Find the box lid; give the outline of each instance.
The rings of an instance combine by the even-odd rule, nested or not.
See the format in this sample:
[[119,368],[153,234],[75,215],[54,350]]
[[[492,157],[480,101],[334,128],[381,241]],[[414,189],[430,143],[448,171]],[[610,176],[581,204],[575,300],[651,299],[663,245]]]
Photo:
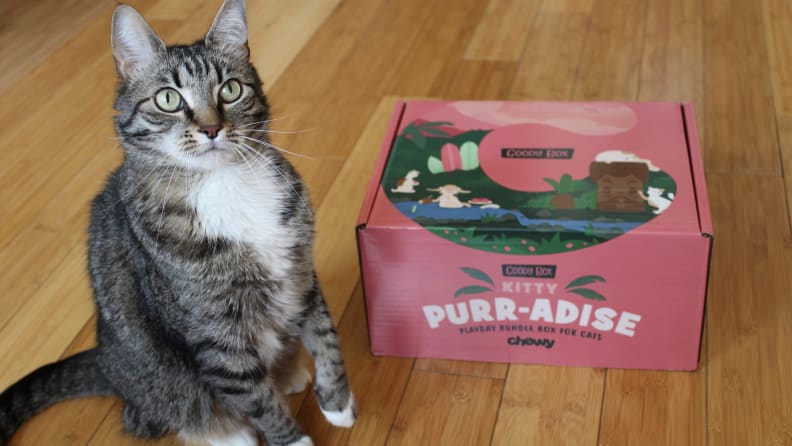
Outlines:
[[517,254],[546,254],[591,247],[618,237],[646,234],[710,234],[711,230],[700,154],[691,106],[677,103],[545,102],[461,101],[457,102],[419,101],[397,104],[379,164],[358,222],[363,225],[429,231],[456,243],[479,249]]

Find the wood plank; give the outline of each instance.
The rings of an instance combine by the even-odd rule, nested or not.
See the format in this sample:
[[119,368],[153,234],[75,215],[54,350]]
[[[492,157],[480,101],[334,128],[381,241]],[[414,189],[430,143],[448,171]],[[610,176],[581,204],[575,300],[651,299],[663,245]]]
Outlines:
[[108,416],[108,411],[119,401],[114,398],[89,398],[62,402],[29,420],[17,431],[7,446],[30,446],[41,445],[80,446],[87,444],[93,436],[101,422]]
[[[293,139],[285,146],[291,150],[307,155],[333,158],[346,156],[365,127],[371,115],[398,75],[398,71],[393,69],[409,54],[423,23],[432,12],[433,1],[410,0],[401,2],[387,2],[377,12],[343,63],[339,65],[332,77],[332,84],[317,97],[311,97],[306,101],[289,102],[289,114],[293,110],[309,110],[308,114],[298,111],[301,116],[309,116],[297,124],[305,128],[319,128],[315,131],[295,134]],[[321,200],[338,174],[341,164],[326,159],[321,161],[292,157],[293,162],[304,177],[313,199]]]
[[[5,126],[0,135],[0,145],[4,146],[0,156],[5,157],[7,151],[26,150],[8,142],[19,135],[27,135],[30,147],[43,146],[51,153],[52,149],[50,145],[41,144],[41,141],[59,141],[59,138],[42,140],[39,134],[27,130],[27,126],[33,124],[41,125],[48,123],[54,110],[70,110],[81,105],[82,100],[74,100],[79,92],[80,98],[85,93],[100,93],[95,84],[75,80],[96,69],[92,66],[102,60],[99,70],[108,69],[113,73],[113,64],[109,42],[111,9],[97,17],[24,76],[14,83],[14,88],[2,92],[4,101],[0,101],[0,122],[20,122],[26,125]],[[157,0],[138,0],[133,3],[144,15]],[[104,91],[109,108],[93,109],[93,115],[98,110],[107,110],[108,115],[112,114],[112,104],[113,88]],[[63,96],[67,94],[71,100],[58,107],[53,106],[53,100]],[[31,100],[31,92],[44,93],[36,95],[36,100]],[[5,166],[8,161],[4,157],[0,166]],[[111,76],[104,81],[115,79]],[[86,89],[89,84],[92,88]]]
[[341,0],[296,0],[285,2],[281,0],[267,0],[263,1],[248,2],[249,39],[251,50],[251,58],[265,87],[273,85],[330,14],[339,4]]
[[[85,445],[94,435],[100,424],[104,421],[113,405],[118,402],[118,398],[88,398],[59,403],[28,421],[18,430],[9,446],[20,445],[55,445],[72,446]],[[60,358],[65,358],[95,345],[95,317],[91,317]]]
[[33,2],[7,2],[3,7],[0,16],[0,87],[0,95],[8,92],[11,85],[28,74],[33,68],[37,66],[100,14],[107,14],[112,10],[113,2],[108,0],[89,2],[82,2],[78,0],[45,0]]
[[413,366],[414,360],[409,358],[377,357],[371,355],[368,340],[368,333],[362,288],[358,285],[352,295],[350,304],[338,326],[339,336],[351,385],[356,396],[358,411],[358,418],[354,427],[350,429],[341,429],[331,426],[323,417],[313,393],[307,398],[298,415],[298,422],[313,439],[316,444],[333,445],[384,445],[387,439]]
[[414,371],[411,377],[387,443],[388,446],[405,445],[421,445],[450,444],[462,446],[487,444],[491,439],[499,404],[504,388],[503,380],[439,374],[422,371]]
[[[275,117],[288,117],[292,119],[303,118],[303,115],[297,115],[295,105],[314,102],[327,90],[331,88],[336,78],[335,74],[341,64],[350,57],[358,41],[366,32],[375,16],[380,13],[382,0],[351,0],[340,3],[330,15],[314,33],[299,54],[271,87],[268,94],[272,104]],[[290,111],[283,111],[285,106],[290,106]]]
[[[792,37],[788,31],[792,25],[792,4],[782,0],[764,0],[762,4],[765,34],[768,50],[769,66],[771,78],[775,112],[783,170],[785,178],[787,201],[792,197],[792,181],[787,177],[792,170]],[[788,218],[792,221],[792,207]]]
[[423,96],[443,96],[448,85],[457,73],[462,59],[462,54],[472,37],[472,29],[484,12],[487,3],[477,0],[438,0],[435,7],[445,13],[437,15],[426,21],[409,54],[399,67],[399,72],[393,86],[389,88],[389,95],[410,97]]
[[94,307],[84,270],[85,247],[81,246],[73,248],[66,259],[44,282],[36,297],[14,315],[0,333],[0,357],[6,365],[0,371],[0,388],[6,388],[23,376],[39,366],[57,359],[93,314]]
[[603,369],[522,365],[512,364],[510,368],[504,391],[492,445],[578,445],[595,444],[597,440],[602,389],[605,373]]
[[445,97],[449,99],[479,99],[502,100],[508,99],[518,66],[517,62],[493,61],[476,61],[464,60],[458,67],[456,76],[452,80],[445,93]]
[[[36,196],[20,204],[13,216],[4,220],[4,225],[0,226],[0,266],[0,282],[4,283],[7,292],[0,296],[0,304],[4,311],[0,312],[0,329],[6,324],[11,316],[26,305],[35,305],[36,293],[49,276],[59,267],[69,252],[79,245],[82,253],[85,241],[90,201],[93,195],[100,187],[106,174],[117,161],[120,153],[100,150],[98,154],[87,162],[82,160],[83,168],[71,177],[64,177],[58,172],[52,177],[60,180],[48,185],[48,189],[54,196]],[[85,256],[69,262],[79,262],[80,267],[72,278],[85,277]],[[72,304],[67,300],[54,301],[67,306]],[[74,298],[90,300],[90,294]]]
[[520,59],[526,41],[525,30],[531,26],[541,1],[542,0],[489,0],[487,10],[479,21],[472,39],[465,53],[465,60],[493,60],[514,62]]
[[703,42],[703,11],[701,3],[682,0],[650,0],[648,6],[645,42],[640,74],[640,88],[638,99],[644,101],[660,101],[692,102],[696,110],[703,112],[703,68],[704,53]]
[[792,25],[792,4],[783,0],[762,0],[763,27],[768,49],[768,56],[776,114],[780,116],[792,116],[792,37],[788,31]]
[[706,365],[702,365],[696,372],[645,371],[625,370],[608,370],[602,412],[602,419],[599,440],[599,445],[621,445],[625,444],[658,445],[706,445]]
[[357,215],[368,185],[370,174],[376,161],[392,109],[397,99],[392,97],[385,97],[380,103],[372,115],[370,121],[352,149],[346,162],[338,173],[337,179],[327,191],[327,198],[318,209],[316,215],[316,229],[317,233],[314,251],[316,255],[316,268],[331,315],[337,324],[340,318],[359,277],[355,228]]
[[646,14],[646,0],[639,1],[627,0],[616,0],[607,2],[597,2],[592,12],[590,30],[583,50],[578,77],[580,81],[575,88],[574,99],[579,100],[634,100],[638,89]]
[[415,369],[431,372],[467,376],[474,376],[498,379],[505,379],[506,377],[509,365],[504,363],[492,363],[469,361],[443,360],[434,359],[416,359]]
[[[706,346],[702,350],[702,363],[696,372],[681,372],[620,370],[608,370],[604,393],[599,443],[605,445],[634,444],[658,444],[693,445],[706,443]],[[701,4],[682,0],[663,1],[651,0],[648,7],[647,26],[638,100],[686,101],[701,107],[703,102],[703,37]],[[628,430],[623,426],[636,426]]]
[[705,108],[708,116],[704,123],[704,134],[707,141],[704,151],[705,168],[709,172],[761,175],[781,175],[776,132],[772,91],[769,83],[768,60],[761,10],[753,3],[731,0],[704,0],[705,22],[705,85]]
[[[792,349],[786,337],[792,312],[792,302],[788,297],[792,285],[789,273],[792,263],[792,253],[782,178],[712,174],[709,176],[710,190],[714,190],[711,203],[718,243],[714,252],[710,285],[711,289],[708,312],[708,443],[715,445],[786,444],[792,442],[792,383],[789,379],[792,368]],[[735,203],[740,203],[739,212],[735,212]]]
[[588,32],[593,0],[545,0],[538,11],[534,25],[528,32],[528,41],[520,61],[520,65],[510,95],[511,100],[567,100],[572,96],[582,51]]

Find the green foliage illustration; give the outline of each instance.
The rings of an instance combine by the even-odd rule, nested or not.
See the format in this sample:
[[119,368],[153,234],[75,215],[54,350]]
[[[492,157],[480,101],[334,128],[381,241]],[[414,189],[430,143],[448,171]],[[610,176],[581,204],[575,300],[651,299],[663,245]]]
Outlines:
[[604,301],[606,300],[604,296],[595,290],[588,288],[583,288],[583,286],[598,283],[602,283],[606,282],[604,277],[597,275],[585,275],[577,278],[571,281],[565,288],[565,291],[576,294],[588,299],[593,300]]
[[466,267],[462,267],[461,270],[468,275],[475,279],[486,282],[493,286],[494,286],[494,282],[489,275],[482,271],[477,269]]
[[418,147],[423,148],[426,146],[426,138],[425,134],[444,137],[449,135],[445,132],[436,128],[441,126],[452,125],[452,123],[443,121],[438,121],[434,122],[428,122],[420,124],[411,123],[404,128],[402,135],[411,138],[412,140]]
[[[472,278],[489,284],[494,288],[494,282],[488,274],[478,269],[467,267],[461,267],[460,269],[466,274]],[[493,291],[493,288],[479,285],[471,285],[459,288],[454,295],[455,298],[462,295],[484,293],[482,292]]]

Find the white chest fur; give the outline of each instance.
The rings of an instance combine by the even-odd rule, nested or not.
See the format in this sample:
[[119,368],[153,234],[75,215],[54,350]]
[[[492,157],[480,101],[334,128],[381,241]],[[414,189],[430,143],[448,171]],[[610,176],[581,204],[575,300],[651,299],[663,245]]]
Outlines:
[[284,197],[284,189],[266,172],[252,172],[246,169],[237,167],[230,167],[208,173],[190,194],[190,200],[196,211],[200,225],[209,237],[222,237],[232,241],[249,245],[255,249],[260,259],[272,274],[277,275],[285,274],[290,265],[288,258],[288,251],[293,244],[294,235],[280,223],[280,212]]

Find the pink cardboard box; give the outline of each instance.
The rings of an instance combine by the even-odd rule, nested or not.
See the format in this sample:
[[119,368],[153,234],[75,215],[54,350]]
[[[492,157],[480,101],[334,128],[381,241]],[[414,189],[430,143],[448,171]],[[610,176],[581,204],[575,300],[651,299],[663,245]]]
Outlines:
[[372,352],[381,355],[625,368],[691,370],[697,368],[708,275],[712,228],[692,106],[676,103],[420,102],[397,103],[358,221],[357,232]]

